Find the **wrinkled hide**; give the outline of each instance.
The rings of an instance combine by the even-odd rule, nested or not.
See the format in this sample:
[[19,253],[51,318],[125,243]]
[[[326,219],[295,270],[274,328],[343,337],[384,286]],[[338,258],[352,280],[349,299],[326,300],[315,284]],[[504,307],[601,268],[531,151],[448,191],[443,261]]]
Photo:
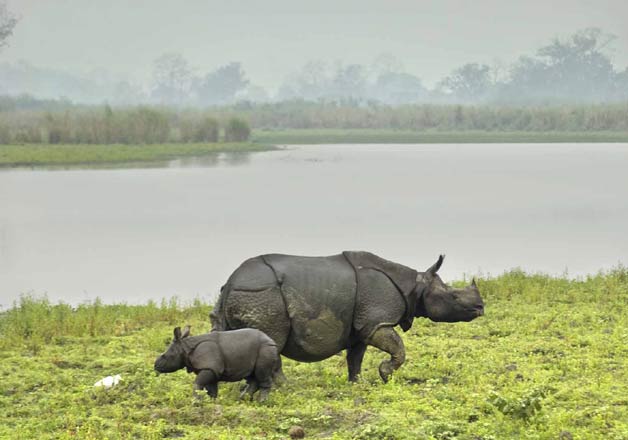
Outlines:
[[417,271],[383,259],[367,252],[346,252],[331,257],[303,257],[274,254],[255,257],[244,262],[232,275],[223,288],[212,317],[213,326],[215,330],[247,327],[260,328],[275,341],[283,355],[296,360],[309,362],[321,360],[333,355],[346,348],[354,334],[365,339],[382,325],[402,325],[405,331],[410,328],[414,314],[416,297],[413,293]]

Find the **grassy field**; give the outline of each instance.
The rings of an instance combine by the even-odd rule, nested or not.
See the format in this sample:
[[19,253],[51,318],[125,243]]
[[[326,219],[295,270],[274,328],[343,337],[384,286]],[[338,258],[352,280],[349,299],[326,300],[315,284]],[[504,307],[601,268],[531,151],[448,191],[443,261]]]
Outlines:
[[254,131],[252,138],[254,142],[274,144],[331,144],[354,143],[542,143],[565,142],[571,143],[586,142],[628,142],[628,132],[599,131],[581,132],[558,132],[552,131],[542,132],[476,131],[420,131],[369,129],[330,129],[260,131]]
[[[367,351],[362,379],[356,384],[347,383],[344,356],[335,356],[321,363],[284,362],[288,382],[271,393],[268,403],[236,401],[240,384],[221,384],[217,401],[207,399],[195,404],[190,393],[193,376],[182,371],[157,377],[151,369],[155,358],[170,340],[173,326],[189,323],[197,334],[208,329],[209,306],[199,301],[183,306],[175,300],[138,306],[105,305],[97,301],[74,308],[67,305],[50,305],[45,299],[26,297],[0,317],[0,438],[23,439],[119,439],[133,438],[248,439],[252,438],[285,439],[292,425],[303,427],[307,438],[364,439],[628,439],[628,314],[628,269],[622,268],[577,281],[513,272],[478,282],[486,302],[486,316],[469,323],[447,324],[418,320],[404,337],[408,360],[387,385],[380,382],[376,367],[386,355],[371,348]],[[92,386],[100,377],[120,373],[123,381],[111,390],[97,389]]]
[[272,146],[259,143],[184,143],[180,144],[126,145],[117,144],[111,145],[84,145],[66,144],[60,145],[38,144],[10,145],[0,145],[0,167],[51,165],[100,164],[113,164],[147,162],[155,162],[188,157],[205,155],[222,152],[243,152],[262,151],[272,149]]

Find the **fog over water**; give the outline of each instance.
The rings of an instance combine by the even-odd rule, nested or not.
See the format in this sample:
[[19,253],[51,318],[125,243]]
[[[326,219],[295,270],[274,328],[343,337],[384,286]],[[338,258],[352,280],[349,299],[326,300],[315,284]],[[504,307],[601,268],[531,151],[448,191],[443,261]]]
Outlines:
[[434,262],[440,252],[448,255],[441,272],[446,281],[476,274],[498,274],[513,267],[578,277],[627,262],[628,186],[628,144],[510,144],[466,145],[337,145],[294,147],[272,152],[213,156],[197,160],[175,161],[157,168],[97,170],[1,170],[0,180],[0,302],[5,308],[22,293],[47,293],[52,300],[62,299],[74,303],[99,296],[106,302],[123,301],[138,302],[176,295],[185,298],[213,299],[232,271],[245,259],[258,254],[274,252],[305,255],[329,255],[348,249],[365,249],[420,270]]

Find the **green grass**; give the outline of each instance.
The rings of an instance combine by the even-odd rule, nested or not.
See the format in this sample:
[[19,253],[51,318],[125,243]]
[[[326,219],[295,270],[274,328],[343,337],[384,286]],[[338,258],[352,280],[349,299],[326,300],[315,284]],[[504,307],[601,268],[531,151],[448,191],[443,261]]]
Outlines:
[[601,131],[579,132],[540,132],[476,131],[419,131],[372,129],[324,129],[302,130],[292,129],[284,130],[254,131],[252,138],[254,142],[277,144],[332,144],[355,143],[541,143],[564,142],[574,143],[579,142],[628,142],[628,132]]
[[260,143],[252,143],[225,143],[205,144],[197,143],[140,145],[86,145],[64,144],[60,145],[38,144],[10,145],[0,145],[0,167],[34,166],[39,165],[67,165],[90,164],[113,164],[147,162],[156,162],[180,158],[199,156],[222,152],[243,152],[262,151],[274,148]]
[[[389,384],[380,383],[376,366],[387,356],[371,347],[367,352],[362,377],[356,385],[347,383],[344,356],[336,356],[319,363],[284,362],[288,382],[271,393],[269,403],[237,402],[239,384],[221,384],[218,400],[194,403],[190,393],[193,376],[182,371],[156,377],[151,364],[171,338],[172,326],[190,323],[196,333],[207,330],[209,306],[198,301],[184,306],[175,301],[140,306],[105,305],[97,301],[74,309],[67,305],[53,305],[41,298],[26,297],[0,316],[0,438],[96,439],[141,438],[240,439],[258,438],[285,439],[292,424],[304,427],[306,438],[365,439],[628,439],[628,314],[628,269],[621,268],[578,281],[513,271],[493,279],[480,279],[479,285],[486,302],[486,316],[469,323],[446,324],[417,319],[412,329],[403,335],[408,359]],[[124,381],[110,390],[94,389],[92,384],[104,376],[121,373]]]

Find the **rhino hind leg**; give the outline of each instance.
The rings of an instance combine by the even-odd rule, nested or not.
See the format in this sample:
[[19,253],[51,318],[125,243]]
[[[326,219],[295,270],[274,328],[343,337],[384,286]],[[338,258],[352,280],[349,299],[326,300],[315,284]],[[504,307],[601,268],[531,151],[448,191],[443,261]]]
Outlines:
[[368,344],[377,348],[390,354],[391,359],[382,361],[379,367],[380,376],[385,383],[388,381],[393,372],[399,368],[405,361],[405,348],[402,339],[392,327],[386,326],[377,329],[371,336],[368,341]]
[[347,349],[347,358],[348,374],[348,378],[350,382],[356,382],[361,370],[362,363],[367,346],[364,342],[360,341]]

